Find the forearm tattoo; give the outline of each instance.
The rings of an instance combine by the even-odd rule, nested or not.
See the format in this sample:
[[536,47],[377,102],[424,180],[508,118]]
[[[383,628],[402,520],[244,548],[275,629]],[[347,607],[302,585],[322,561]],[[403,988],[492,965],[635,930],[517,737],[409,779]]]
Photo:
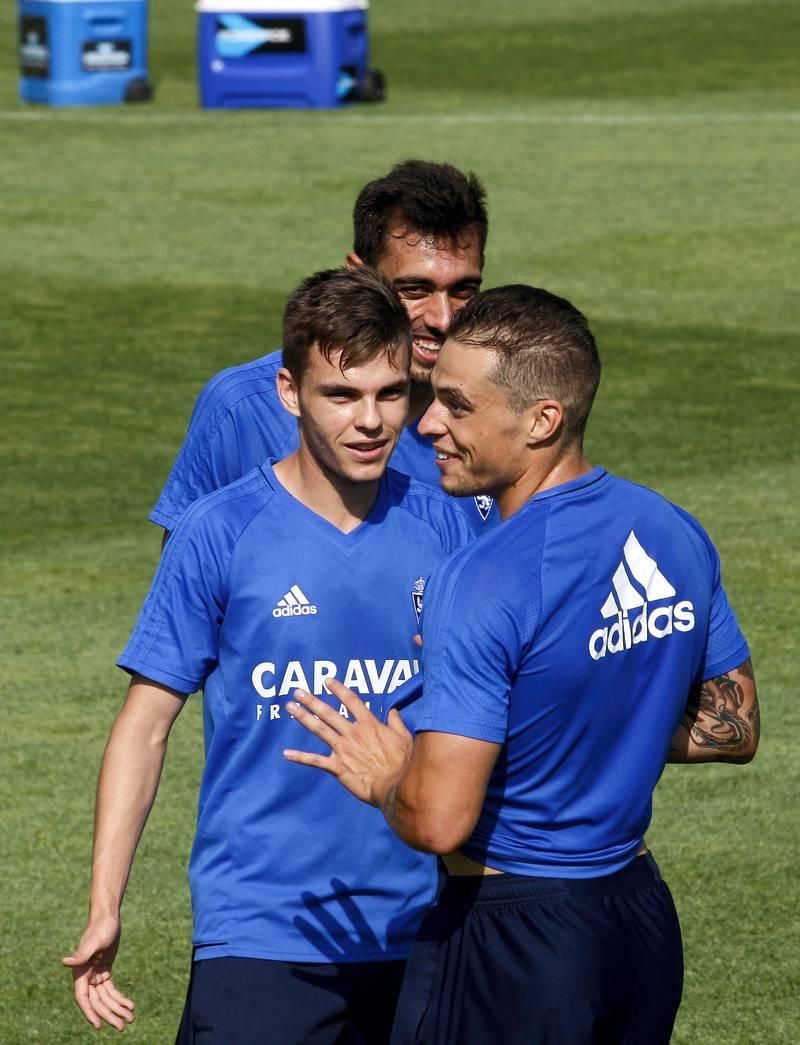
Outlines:
[[388,790],[382,805],[381,809],[387,822],[390,826],[394,827],[396,820],[398,784],[394,784]]
[[691,696],[681,723],[689,732],[694,743],[701,747],[725,751],[733,755],[748,750],[759,735],[760,717],[757,699],[746,699],[743,687],[737,676],[750,680],[754,678],[751,664],[749,660],[729,674],[723,674],[703,683]]

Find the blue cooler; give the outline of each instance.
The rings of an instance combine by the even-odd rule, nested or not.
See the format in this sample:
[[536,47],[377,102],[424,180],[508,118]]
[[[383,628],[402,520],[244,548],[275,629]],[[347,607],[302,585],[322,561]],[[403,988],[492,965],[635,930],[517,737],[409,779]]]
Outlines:
[[147,0],[18,0],[19,32],[20,94],[22,100],[60,106],[111,104],[149,99],[152,94],[147,72]]
[[359,100],[381,100],[384,90],[382,74],[368,69],[367,0],[198,0],[198,70],[201,105],[207,108],[333,108]]

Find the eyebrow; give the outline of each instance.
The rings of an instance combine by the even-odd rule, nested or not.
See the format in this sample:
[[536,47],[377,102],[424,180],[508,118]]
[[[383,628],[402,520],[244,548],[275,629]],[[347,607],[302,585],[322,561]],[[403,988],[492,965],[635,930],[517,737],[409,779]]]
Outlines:
[[[349,384],[337,382],[322,383],[319,387],[319,392],[325,395],[341,394],[339,395],[361,394],[360,390]],[[402,392],[406,391],[409,385],[409,379],[398,379],[397,381],[383,386],[377,390],[377,394],[398,391]]]
[[324,394],[340,394],[351,393],[356,391],[352,385],[342,382],[328,382],[320,385],[318,390]]
[[[396,288],[400,288],[406,286],[422,286],[436,290],[437,285],[434,281],[425,276],[404,275],[393,279],[391,284]],[[450,290],[462,287],[480,287],[482,282],[482,276],[477,276],[473,277],[467,276],[447,285],[446,289]]]
[[445,386],[437,388],[435,392],[436,398],[446,400],[456,406],[471,410],[474,404],[461,392],[457,389]]
[[401,379],[397,381],[382,387],[378,392],[405,392],[409,387],[410,383],[410,379]]

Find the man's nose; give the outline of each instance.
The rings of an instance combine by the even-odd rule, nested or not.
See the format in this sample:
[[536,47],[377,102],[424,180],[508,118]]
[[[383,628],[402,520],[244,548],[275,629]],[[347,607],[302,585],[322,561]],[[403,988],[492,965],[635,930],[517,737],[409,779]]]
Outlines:
[[443,292],[438,292],[431,295],[426,304],[423,316],[426,326],[430,329],[445,335],[451,322],[454,310],[449,296]]
[[366,397],[360,401],[356,419],[356,426],[366,430],[373,430],[382,428],[382,422],[377,402],[374,398]]
[[442,408],[435,399],[422,416],[417,426],[419,434],[427,438],[435,438],[446,432],[446,427],[443,423],[442,418]]

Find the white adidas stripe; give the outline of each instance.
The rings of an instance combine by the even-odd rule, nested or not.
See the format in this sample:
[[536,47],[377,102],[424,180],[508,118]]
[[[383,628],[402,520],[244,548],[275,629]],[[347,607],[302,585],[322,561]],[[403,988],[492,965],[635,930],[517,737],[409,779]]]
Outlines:
[[289,607],[305,605],[310,605],[310,601],[301,590],[298,585],[294,584],[291,588],[276,604],[279,607]]
[[[605,620],[617,615],[620,611],[624,612],[644,606],[646,602],[662,600],[676,596],[676,590],[660,570],[655,560],[647,554],[633,531],[631,531],[623,548],[624,563],[620,562],[612,578],[613,591],[609,593],[600,611]],[[633,585],[625,568],[626,564],[633,577],[645,591],[645,598]]]
[[617,596],[617,600],[621,609],[627,611],[644,605],[644,600],[637,590],[633,586],[630,581],[627,573],[622,563],[620,563],[615,572],[612,579],[613,586]]
[[624,557],[634,577],[645,589],[647,600],[651,601],[675,596],[676,592],[674,588],[659,569],[657,563],[648,555],[639,542],[634,531],[631,531],[623,549]]

